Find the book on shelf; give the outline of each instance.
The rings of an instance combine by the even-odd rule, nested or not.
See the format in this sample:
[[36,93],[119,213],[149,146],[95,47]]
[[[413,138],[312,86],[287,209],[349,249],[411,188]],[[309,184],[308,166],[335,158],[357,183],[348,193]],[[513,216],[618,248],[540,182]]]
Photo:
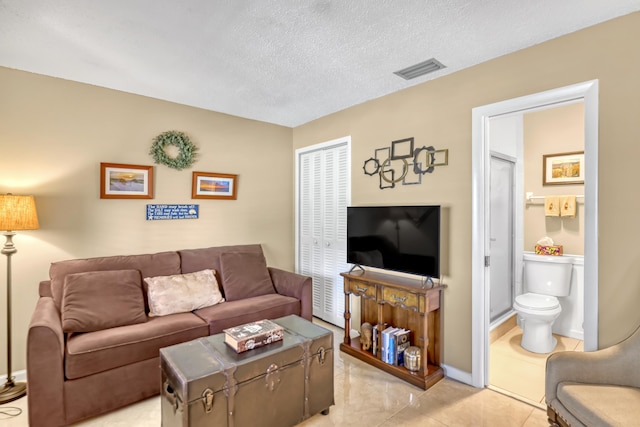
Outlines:
[[372,327],[372,353],[375,357],[377,355],[378,347],[378,324],[377,324]]
[[398,365],[398,339],[396,334],[397,334],[403,330],[400,328],[395,328],[391,327],[386,329],[383,333],[386,332],[386,345],[383,344],[383,348],[385,348],[384,358],[382,361],[391,365]]
[[396,357],[395,343],[396,343],[395,337],[394,333],[399,329],[390,326],[382,331],[381,341],[381,361],[389,364],[393,364]]
[[410,330],[406,329],[400,329],[394,333],[394,337],[396,342],[395,350],[396,349],[394,364],[398,366],[404,366],[404,352],[410,345]]
[[261,347],[274,342],[281,341],[284,335],[284,331],[283,327],[269,320],[265,319],[222,330],[225,334],[225,342],[238,353]]
[[397,366],[404,366],[404,352],[410,345],[410,337],[411,331],[407,329],[389,326],[381,332],[380,342],[378,348],[380,355],[380,361]]

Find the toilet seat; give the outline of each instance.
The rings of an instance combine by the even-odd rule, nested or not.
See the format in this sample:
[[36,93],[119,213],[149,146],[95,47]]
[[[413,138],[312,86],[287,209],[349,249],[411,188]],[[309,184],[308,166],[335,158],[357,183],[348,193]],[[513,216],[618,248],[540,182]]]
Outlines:
[[544,295],[532,293],[526,293],[516,297],[515,304],[525,309],[531,310],[544,311],[548,311],[556,309],[560,307],[560,303],[556,297],[548,295]]

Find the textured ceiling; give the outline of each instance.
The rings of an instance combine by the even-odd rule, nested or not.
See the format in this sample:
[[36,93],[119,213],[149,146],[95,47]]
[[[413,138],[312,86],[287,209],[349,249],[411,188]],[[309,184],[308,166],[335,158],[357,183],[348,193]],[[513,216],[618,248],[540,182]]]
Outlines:
[[[500,0],[332,0],[185,0],[0,0],[0,66],[23,70],[91,84],[258,120],[293,127],[337,111],[488,60],[640,9],[640,0],[548,0],[526,1]],[[407,82],[392,72],[433,57],[448,67],[443,70]]]

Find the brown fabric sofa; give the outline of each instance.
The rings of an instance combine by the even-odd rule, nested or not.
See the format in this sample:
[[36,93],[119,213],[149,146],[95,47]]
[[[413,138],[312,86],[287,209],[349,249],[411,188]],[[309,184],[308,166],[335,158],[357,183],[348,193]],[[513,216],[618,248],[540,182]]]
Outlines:
[[[310,320],[312,315],[312,287],[310,278],[266,266],[261,245],[241,245],[176,251],[151,254],[69,260],[52,263],[49,280],[40,283],[40,295],[29,327],[27,343],[27,375],[29,422],[32,427],[65,425],[145,399],[160,392],[159,349],[164,347],[220,332],[225,328],[265,318],[274,318],[295,314]],[[149,316],[149,301],[144,278],[177,275],[196,272],[206,269],[213,269],[226,301],[191,311],[160,316]],[[78,327],[86,332],[67,332]],[[139,306],[143,316],[134,311]]]
[[548,418],[550,426],[569,426],[573,427],[586,426],[634,426],[639,424],[640,406],[640,329],[637,329],[630,337],[618,344],[602,350],[591,352],[561,352],[553,354],[547,359],[545,391]]

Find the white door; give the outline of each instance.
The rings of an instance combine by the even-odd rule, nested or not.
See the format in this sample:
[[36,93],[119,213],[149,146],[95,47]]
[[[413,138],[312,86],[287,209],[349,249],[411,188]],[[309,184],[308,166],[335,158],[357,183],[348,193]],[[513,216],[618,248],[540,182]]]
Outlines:
[[313,285],[313,314],[318,316],[324,304],[324,297],[322,293],[321,284],[324,282],[322,276],[322,196],[321,192],[322,168],[322,151],[314,151],[299,156],[299,207],[298,236],[297,273],[312,277]]
[[514,272],[515,268],[514,248],[515,244],[514,221],[515,161],[492,153],[490,165],[490,281],[490,323],[492,323],[512,310],[515,276]]
[[349,185],[348,164],[348,141],[343,140],[335,144],[297,153],[298,189],[297,272],[313,278],[313,315],[338,326],[344,326],[344,302],[343,281],[340,273],[347,270],[346,255],[346,209],[348,202]]

